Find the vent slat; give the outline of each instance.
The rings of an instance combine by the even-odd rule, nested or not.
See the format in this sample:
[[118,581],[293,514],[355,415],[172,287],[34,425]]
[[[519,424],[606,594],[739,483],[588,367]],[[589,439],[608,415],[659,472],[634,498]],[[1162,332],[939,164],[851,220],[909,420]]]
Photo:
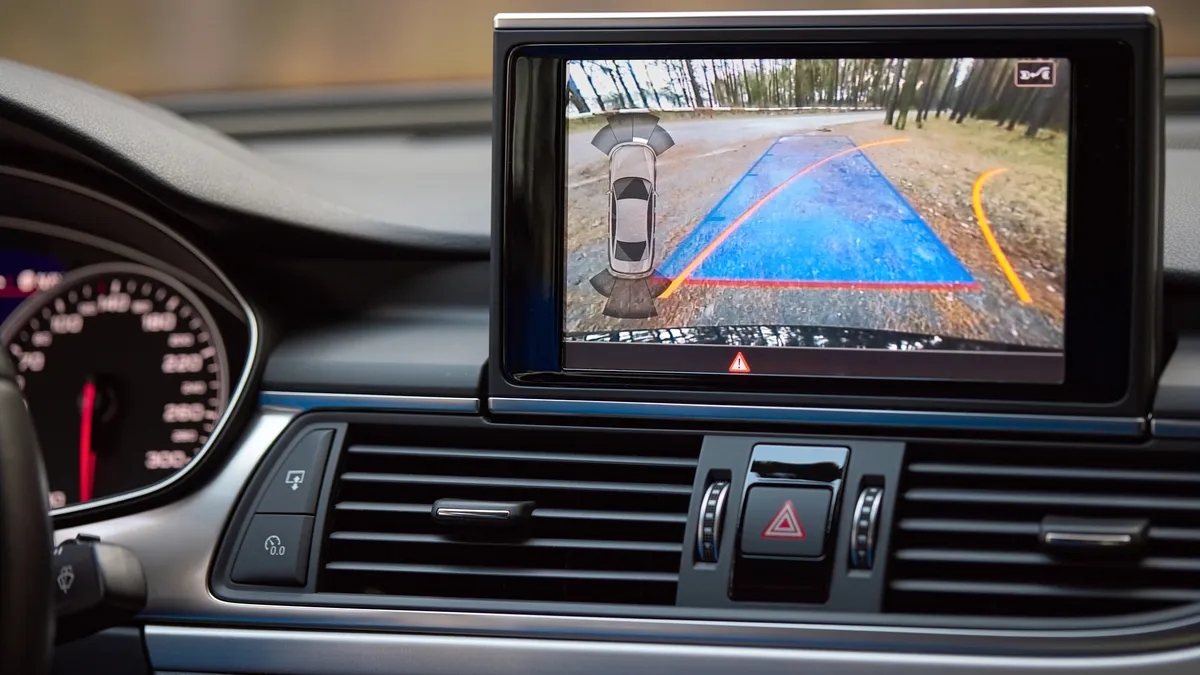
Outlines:
[[[494,424],[439,427],[419,427],[357,424],[349,426],[334,478],[333,506],[328,512],[317,584],[318,593],[532,602],[600,603],[614,605],[674,605],[684,542],[702,437],[673,432],[631,433],[602,429],[588,431],[520,428]],[[433,517],[433,504],[443,499],[534,504],[529,516],[504,523],[452,524]]]
[[1014,535],[1025,535],[1038,536],[1041,526],[1037,523],[987,521],[971,519],[959,519],[908,518],[900,521],[896,526],[901,530],[915,532],[989,534]]
[[[1191,526],[1200,514],[1200,462],[1195,453],[1136,447],[1029,444],[990,445],[931,442],[909,444],[898,492],[884,604],[885,611],[918,614],[1023,617],[1111,617],[1154,611],[1200,602],[1200,528]],[[1122,548],[1056,550],[1043,544],[1039,535],[1047,518],[1148,523],[1144,539]]]
[[[600,511],[596,510],[537,508],[531,513],[534,519],[551,519],[650,522],[687,524],[687,513],[672,513],[621,511]],[[335,505],[336,510],[413,514],[431,514],[432,504],[418,504],[367,502],[340,502]]]
[[1094,494],[1007,492],[992,490],[964,490],[925,488],[908,490],[903,493],[903,499],[912,502],[929,502],[971,504],[1017,505],[1060,507],[1085,507],[1116,510],[1122,509],[1200,511],[1200,499]]
[[[897,528],[901,531],[935,533],[992,534],[1030,536],[1037,536],[1040,532],[1040,523],[990,521],[971,519],[958,519],[908,518],[897,523]],[[1200,528],[1150,527],[1146,536],[1152,540],[1200,543]]]
[[896,560],[996,565],[1075,566],[1110,567],[1117,569],[1145,569],[1169,571],[1200,571],[1200,559],[1178,558],[1160,558],[1150,557],[1135,561],[1109,560],[1092,558],[1076,559],[1057,557],[1044,553],[985,550],[937,549],[900,549],[894,555]]
[[598,570],[571,570],[500,568],[406,564],[400,563],[366,562],[345,562],[328,562],[325,569],[367,572],[398,573],[433,575],[461,575],[524,578],[576,580],[597,580],[662,583],[677,583],[678,573],[629,572]]
[[1002,478],[1029,478],[1063,480],[1082,480],[1136,482],[1200,483],[1200,473],[1132,470],[1029,466],[1002,466],[925,462],[909,464],[908,472],[919,474],[934,474],[954,476],[982,476]]
[[[678,553],[682,551],[682,544],[665,542],[617,541],[574,539],[531,538],[516,542],[522,547],[592,549]],[[438,535],[376,532],[334,532],[329,537],[334,540],[377,542],[439,544],[470,546],[512,546],[513,542],[464,539],[450,536]]]
[[529,451],[463,450],[443,448],[426,448],[382,446],[353,446],[348,449],[349,453],[404,457],[429,457],[454,458],[466,461],[480,459],[518,461],[605,464],[637,466],[641,465],[650,466],[697,467],[698,459],[640,456],[557,453]]
[[512,478],[430,475],[352,472],[341,475],[342,482],[365,482],[419,485],[442,485],[549,489],[658,494],[691,495],[692,486],[628,483]]
[[377,512],[392,513],[421,514],[430,515],[432,511],[432,504],[391,503],[375,502],[345,501],[336,504],[334,508],[341,511]]
[[603,511],[576,509],[547,509],[538,508],[533,511],[533,518],[575,520],[619,521],[670,523],[685,525],[688,517],[686,513],[629,512],[623,511]]
[[894,590],[907,592],[1007,596],[1034,597],[1054,599],[1060,598],[1112,599],[1163,602],[1200,602],[1200,590],[1181,588],[1108,589],[1098,588],[1076,588],[1052,585],[985,582],[959,582],[919,579],[906,579],[892,582],[888,585]]
[[1185,542],[1193,542],[1200,543],[1200,529],[1194,528],[1160,527],[1150,527],[1148,533],[1148,537],[1153,540]]

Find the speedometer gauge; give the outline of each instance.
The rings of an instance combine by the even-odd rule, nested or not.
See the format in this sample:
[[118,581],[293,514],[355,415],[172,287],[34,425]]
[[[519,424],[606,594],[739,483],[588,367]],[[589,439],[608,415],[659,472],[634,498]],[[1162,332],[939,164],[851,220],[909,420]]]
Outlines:
[[16,366],[18,380],[39,434],[50,484],[52,509],[129,492],[161,481],[187,465],[206,444],[228,402],[228,368],[225,350],[214,319],[197,296],[182,283],[152,268],[130,263],[107,263],[79,269],[65,275],[55,287],[31,297],[11,315],[0,332],[0,340]]

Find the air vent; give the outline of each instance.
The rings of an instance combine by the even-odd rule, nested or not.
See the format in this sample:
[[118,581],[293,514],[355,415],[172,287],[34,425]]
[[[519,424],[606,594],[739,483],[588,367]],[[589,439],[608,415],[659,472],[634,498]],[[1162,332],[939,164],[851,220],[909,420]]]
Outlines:
[[[326,532],[318,590],[322,592],[531,601],[674,605],[686,523],[701,438],[677,434],[645,435],[603,431],[530,431],[483,425],[469,428],[352,427],[340,465]],[[430,511],[438,500],[533,503],[532,513],[517,527],[462,526],[435,522]]]
[[[1194,455],[1136,449],[946,445],[909,446],[893,531],[886,610],[891,612],[1034,617],[1110,616],[1149,611],[1200,601],[1200,471]],[[1065,522],[1081,528],[1130,528],[1141,534],[1115,538],[1078,535],[1083,545],[1045,545],[1042,537]]]

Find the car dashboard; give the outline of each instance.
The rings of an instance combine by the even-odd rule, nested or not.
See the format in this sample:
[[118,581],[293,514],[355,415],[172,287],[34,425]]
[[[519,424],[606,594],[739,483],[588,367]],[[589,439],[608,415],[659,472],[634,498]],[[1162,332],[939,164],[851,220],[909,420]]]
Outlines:
[[[1153,418],[997,416],[852,408],[727,407],[705,404],[602,401],[524,408],[521,400],[488,397],[491,290],[488,181],[487,106],[479,106],[464,136],[434,126],[378,133],[410,149],[352,168],[387,184],[366,204],[335,168],[380,138],[248,135],[241,144],[220,133],[222,118],[182,103],[176,113],[15,63],[0,61],[0,321],[44,444],[57,543],[87,534],[132,550],[146,571],[146,607],[119,626],[58,648],[59,673],[104,659],[106,672],[309,673],[793,672],[802,669],[832,673],[1194,673],[1200,663],[1200,537],[1197,464],[1200,271],[1197,133],[1185,96],[1168,94],[1166,177],[1164,368]],[[1134,520],[1138,554],[1084,558],[1043,548],[1060,515]],[[810,545],[825,519],[830,556],[800,566],[733,561],[733,526],[713,532],[713,522],[744,509],[772,546]],[[813,510],[802,490],[765,515],[751,514],[750,486],[782,471],[828,490],[829,511]],[[519,534],[444,530],[438,517],[481,517],[480,500],[524,526]],[[120,355],[102,364],[77,364],[84,339]],[[98,371],[83,382],[54,377],[56,362]],[[770,448],[806,448],[779,461]],[[474,178],[429,182],[430,174]]]

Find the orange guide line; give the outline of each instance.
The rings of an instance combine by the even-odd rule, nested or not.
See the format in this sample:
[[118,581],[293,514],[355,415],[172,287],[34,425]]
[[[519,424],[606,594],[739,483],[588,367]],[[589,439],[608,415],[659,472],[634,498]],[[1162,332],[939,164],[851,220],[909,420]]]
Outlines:
[[1033,301],[996,240],[982,206],[981,199],[982,190],[984,183],[994,176],[1006,172],[1006,168],[996,168],[985,172],[978,177],[973,186],[972,195],[972,204],[975,215],[987,242],[1004,273],[1022,303],[1028,304]]
[[678,289],[721,244],[762,207],[798,179],[819,167],[839,157],[868,148],[895,143],[908,142],[909,138],[894,138],[861,144],[835,153],[805,167],[774,188],[755,203],[715,237],[672,281],[659,298],[663,299],[670,298]]

